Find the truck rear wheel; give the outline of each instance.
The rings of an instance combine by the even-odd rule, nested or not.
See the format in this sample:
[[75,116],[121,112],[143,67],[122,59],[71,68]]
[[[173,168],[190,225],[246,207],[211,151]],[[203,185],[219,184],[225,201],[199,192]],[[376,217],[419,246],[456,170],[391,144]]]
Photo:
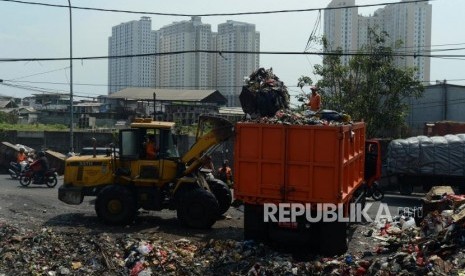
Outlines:
[[131,223],[135,219],[137,210],[137,205],[136,200],[133,194],[126,188],[122,186],[111,185],[102,189],[98,195],[95,204],[95,209],[97,216],[105,222],[105,223],[119,225],[126,225]]
[[320,243],[319,244],[320,252],[326,255],[332,256],[333,255],[340,255],[346,252],[348,248],[348,223],[344,222],[339,222],[321,222],[319,226],[320,228],[320,236],[319,234]]
[[180,195],[180,197],[177,209],[177,215],[179,220],[186,225],[193,228],[203,229],[210,228],[216,221],[219,215],[219,206],[215,196],[211,193],[199,187],[195,187],[195,188],[184,191]]
[[213,179],[215,180],[208,181],[208,184],[211,190],[211,191],[217,200],[218,201],[219,209],[219,214],[222,215],[227,211],[228,211],[230,207],[232,202],[232,198],[231,191],[227,185],[227,184],[222,181],[218,179]]
[[263,205],[258,205],[244,204],[244,240],[253,240],[265,242],[268,240],[268,232],[267,223],[264,222]]
[[411,181],[410,178],[403,176],[398,176],[397,178],[397,182],[399,186],[399,191],[401,195],[411,195],[413,191],[413,184],[409,181]]

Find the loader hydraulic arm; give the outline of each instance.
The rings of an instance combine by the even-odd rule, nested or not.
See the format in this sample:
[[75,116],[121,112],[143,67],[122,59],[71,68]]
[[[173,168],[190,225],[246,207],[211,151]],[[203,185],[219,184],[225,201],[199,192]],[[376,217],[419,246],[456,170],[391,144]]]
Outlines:
[[225,141],[234,134],[234,128],[232,123],[225,119],[213,116],[202,115],[200,116],[197,130],[196,141],[187,153],[182,158],[182,162],[187,164],[185,175],[192,173],[201,167],[203,162],[203,158],[206,152],[213,147]]

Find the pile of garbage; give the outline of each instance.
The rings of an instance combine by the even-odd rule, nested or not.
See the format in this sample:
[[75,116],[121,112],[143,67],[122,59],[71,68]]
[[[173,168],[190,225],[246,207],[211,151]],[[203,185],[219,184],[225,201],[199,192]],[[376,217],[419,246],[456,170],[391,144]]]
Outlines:
[[286,87],[273,72],[272,68],[267,70],[263,68],[259,68],[250,75],[245,86],[243,86],[239,99],[244,113],[254,117],[274,116],[277,111],[281,109],[285,109],[289,108],[290,97]]
[[346,124],[352,123],[350,116],[331,110],[324,110],[317,112],[306,111],[304,112],[297,112],[289,110],[278,110],[274,116],[268,117],[260,117],[256,118],[248,117],[242,122],[254,123],[271,124],[298,125],[321,125],[338,126]]
[[40,231],[20,229],[4,224],[0,224],[0,275],[155,275],[428,275],[465,275],[465,267],[464,232],[454,231],[444,236],[437,232],[426,233],[420,228],[413,226],[403,228],[401,224],[405,224],[400,217],[397,222],[389,222],[368,226],[367,238],[373,239],[375,246],[370,250],[362,252],[349,252],[344,255],[331,257],[309,256],[304,260],[295,260],[291,254],[279,253],[265,245],[253,241],[211,240],[207,242],[194,242],[187,239],[168,241],[155,236],[123,235],[116,237],[106,233],[101,233],[94,236],[56,232],[49,228],[44,228]]
[[294,111],[289,108],[290,102],[290,97],[286,87],[273,72],[271,67],[270,69],[259,68],[250,75],[242,89],[239,99],[243,110],[246,115],[245,122],[272,124],[303,125],[338,125],[351,123],[351,119],[349,115],[332,110],[322,110],[315,112],[309,110],[301,111]]
[[[166,240],[156,234],[74,233],[56,231],[52,228],[32,229],[25,229],[0,221],[0,276],[13,275],[143,275],[361,275],[465,275],[465,201],[463,196],[453,194],[452,189],[434,187],[424,199],[422,214],[417,210],[406,209],[390,221],[385,220],[369,224],[356,225],[359,234],[367,248],[353,247],[345,254],[340,256],[326,257],[313,254],[309,254],[297,259],[288,253],[279,252],[263,244],[248,240],[243,241],[227,240],[192,241],[184,238],[176,240]],[[358,236],[351,240],[352,245],[356,244]]]

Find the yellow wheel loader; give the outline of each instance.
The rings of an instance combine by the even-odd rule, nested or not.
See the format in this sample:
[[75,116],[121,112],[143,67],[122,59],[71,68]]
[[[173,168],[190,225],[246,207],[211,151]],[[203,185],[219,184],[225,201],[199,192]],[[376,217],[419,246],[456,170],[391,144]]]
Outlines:
[[[231,192],[227,185],[220,180],[209,177],[200,169],[207,155],[211,153],[218,145],[233,135],[233,125],[228,121],[220,117],[202,115],[199,119],[196,140],[188,152],[183,156],[179,156],[176,144],[176,136],[174,130],[175,123],[171,122],[152,121],[152,119],[135,119],[130,129],[120,130],[119,135],[118,147],[113,147],[104,155],[97,154],[71,157],[66,160],[64,178],[64,183],[59,189],[58,197],[63,202],[76,205],[81,204],[85,196],[96,196],[95,205],[97,216],[105,222],[111,224],[129,224],[134,220],[139,209],[152,210],[172,209],[177,211],[177,216],[183,224],[195,228],[210,228],[220,216],[231,206]],[[155,137],[156,157],[149,158],[146,149],[148,137]]]

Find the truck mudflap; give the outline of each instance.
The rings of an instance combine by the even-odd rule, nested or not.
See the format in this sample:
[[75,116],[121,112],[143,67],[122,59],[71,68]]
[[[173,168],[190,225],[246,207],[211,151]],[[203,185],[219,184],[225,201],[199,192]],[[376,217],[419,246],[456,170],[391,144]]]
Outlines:
[[74,205],[78,205],[82,203],[83,201],[84,196],[82,190],[82,188],[69,186],[61,185],[58,190],[58,196],[59,200],[68,204]]

